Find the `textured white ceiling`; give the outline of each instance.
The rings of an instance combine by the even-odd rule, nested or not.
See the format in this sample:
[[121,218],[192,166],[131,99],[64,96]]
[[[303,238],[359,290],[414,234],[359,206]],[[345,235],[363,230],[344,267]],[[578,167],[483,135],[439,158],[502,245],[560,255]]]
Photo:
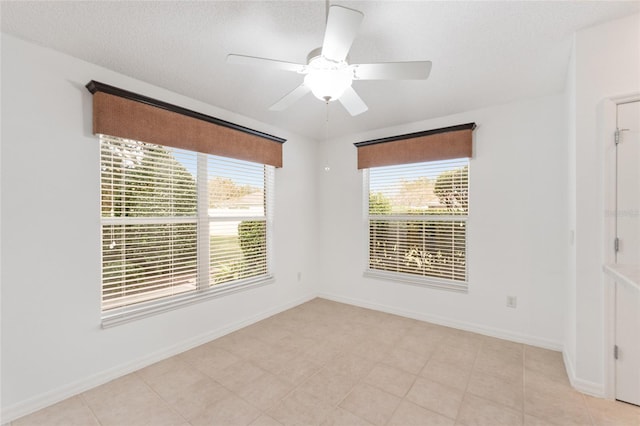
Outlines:
[[[302,82],[302,76],[287,72],[228,64],[224,61],[228,53],[236,53],[304,63],[308,52],[322,44],[325,21],[325,1],[270,1],[58,2],[1,2],[1,27],[3,31],[190,97],[317,140],[325,138],[325,104],[309,95],[284,112],[272,112],[267,107]],[[369,107],[366,113],[353,118],[337,103],[330,104],[330,127],[331,137],[436,117],[519,99],[556,93],[563,89],[571,45],[571,35],[579,29],[640,11],[639,1],[471,2],[389,1],[339,1],[331,2],[362,11],[365,18],[350,53],[349,63],[424,60],[434,61],[431,76],[427,81],[357,81],[352,85]]]

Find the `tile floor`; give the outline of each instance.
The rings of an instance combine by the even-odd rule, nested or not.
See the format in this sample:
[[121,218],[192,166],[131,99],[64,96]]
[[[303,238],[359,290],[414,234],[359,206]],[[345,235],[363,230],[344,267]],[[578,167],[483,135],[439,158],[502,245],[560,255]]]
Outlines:
[[255,426],[300,425],[421,425],[640,425],[640,407],[586,396],[570,388],[560,353],[320,299],[316,299],[236,332],[113,381],[13,422],[12,426],[37,425],[158,425],[251,425]]

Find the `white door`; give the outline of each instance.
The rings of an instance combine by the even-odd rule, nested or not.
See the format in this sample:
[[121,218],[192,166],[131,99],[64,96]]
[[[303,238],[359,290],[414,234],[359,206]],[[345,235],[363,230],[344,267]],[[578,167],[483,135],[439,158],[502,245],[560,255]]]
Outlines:
[[[616,208],[616,232],[618,239],[618,249],[616,253],[616,263],[622,265],[640,265],[640,101],[618,105],[617,115],[618,121],[617,125],[620,130],[620,141],[617,147],[617,160],[616,181],[617,185]],[[629,283],[616,282],[616,328],[615,337],[617,349],[616,372],[616,399],[635,404],[640,406],[640,288]]]
[[616,399],[630,403],[640,405],[640,291],[629,284],[616,282],[616,344],[617,348],[616,373]]
[[617,108],[617,126],[620,132],[619,142],[617,146],[617,155],[616,180],[617,184],[616,217],[616,230],[619,241],[618,245],[619,249],[616,255],[616,263],[626,265],[640,265],[640,101],[630,103],[619,104]]

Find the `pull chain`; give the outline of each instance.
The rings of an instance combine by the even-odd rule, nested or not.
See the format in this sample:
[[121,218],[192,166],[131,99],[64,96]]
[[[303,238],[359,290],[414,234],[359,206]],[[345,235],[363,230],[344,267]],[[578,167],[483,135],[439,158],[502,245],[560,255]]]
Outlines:
[[329,140],[329,102],[327,99],[326,104],[326,109],[325,132],[325,162],[324,169],[325,173],[330,171],[330,167],[328,159],[328,154],[329,148],[328,144]]

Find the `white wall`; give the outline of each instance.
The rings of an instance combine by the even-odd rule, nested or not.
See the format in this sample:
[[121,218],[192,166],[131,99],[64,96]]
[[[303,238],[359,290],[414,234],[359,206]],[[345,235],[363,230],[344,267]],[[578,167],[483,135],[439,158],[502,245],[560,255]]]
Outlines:
[[575,223],[575,273],[571,285],[570,306],[575,305],[575,321],[571,324],[574,328],[567,337],[575,341],[566,342],[569,347],[575,346],[574,354],[567,352],[565,358],[574,371],[573,381],[582,389],[599,395],[603,395],[605,354],[607,350],[604,346],[604,282],[602,268],[605,257],[605,248],[611,250],[612,242],[603,240],[605,215],[603,177],[606,137],[612,137],[611,132],[604,132],[603,109],[609,98],[640,93],[640,15],[635,15],[579,31],[575,37],[575,68],[570,79],[575,82],[575,97],[570,122],[575,139],[569,141],[576,146],[570,160],[575,166],[569,181],[572,187],[570,191],[575,208],[569,221]]
[[[488,108],[358,135],[333,141],[329,144],[331,170],[320,178],[321,202],[323,271],[321,292],[326,297],[468,329],[492,335],[556,349],[562,348],[567,271],[567,164],[565,99],[559,95]],[[363,277],[366,233],[363,220],[362,173],[356,170],[356,149],[353,142],[443,127],[475,121],[475,153],[470,165],[470,215],[468,226],[469,293],[465,294]],[[518,296],[518,307],[513,309],[506,307],[506,295]]]
[[[301,138],[93,65],[2,34],[2,199],[2,313],[2,421],[6,421],[152,362],[208,340],[267,315],[300,303],[316,294],[317,223],[315,153],[316,145]],[[92,79],[117,86],[289,139],[284,146],[284,168],[276,170],[275,283],[208,301],[104,330],[100,326],[100,263],[98,142],[91,132],[91,95],[83,86]],[[303,273],[301,282],[297,281],[297,272]]]

